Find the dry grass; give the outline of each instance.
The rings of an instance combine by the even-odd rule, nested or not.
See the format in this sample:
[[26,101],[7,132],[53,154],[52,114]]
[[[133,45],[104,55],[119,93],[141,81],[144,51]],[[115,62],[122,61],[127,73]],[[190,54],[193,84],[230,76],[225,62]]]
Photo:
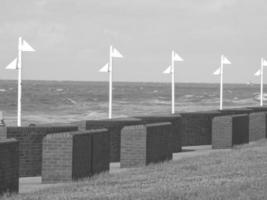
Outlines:
[[49,200],[56,199],[86,199],[103,200],[107,199],[116,200],[144,199],[175,200],[198,199],[202,200],[215,199],[238,199],[242,200],[253,199],[267,199],[267,141],[263,140],[253,144],[237,147],[231,151],[214,152],[207,156],[201,156],[149,166],[144,168],[134,169],[118,174],[101,174],[90,179],[51,188],[30,194],[6,196],[2,198],[6,200],[15,199],[45,199]]

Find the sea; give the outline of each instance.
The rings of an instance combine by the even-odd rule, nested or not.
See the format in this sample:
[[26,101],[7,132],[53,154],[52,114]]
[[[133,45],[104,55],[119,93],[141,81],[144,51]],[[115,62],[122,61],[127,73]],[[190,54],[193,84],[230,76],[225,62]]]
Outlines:
[[[37,81],[25,80],[22,84],[22,125],[36,124],[61,123],[92,119],[104,119],[108,117],[108,82],[88,82],[66,81]],[[113,117],[129,117],[137,115],[167,114],[171,112],[171,83],[123,82],[113,82]],[[176,83],[176,112],[184,112],[206,110],[218,109],[219,105],[219,84],[195,83]],[[225,108],[251,106],[259,106],[259,92],[260,88],[258,84],[224,84],[224,104]],[[9,126],[16,125],[17,109],[17,82],[14,80],[0,80],[0,109],[3,113],[5,123]],[[264,100],[267,101],[267,94],[264,94]]]

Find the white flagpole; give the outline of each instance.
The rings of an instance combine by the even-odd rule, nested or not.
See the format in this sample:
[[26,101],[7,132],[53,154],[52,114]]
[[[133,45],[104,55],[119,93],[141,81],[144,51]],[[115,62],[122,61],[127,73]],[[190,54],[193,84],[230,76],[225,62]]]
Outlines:
[[109,62],[109,111],[108,116],[110,120],[112,117],[112,52],[113,50],[111,45],[110,47]]
[[221,59],[221,68],[220,69],[221,71],[220,76],[221,74],[220,87],[220,110],[224,109],[223,108],[223,61],[224,57],[222,54]]
[[173,78],[175,78],[174,74],[175,76],[174,69],[174,51],[172,51],[171,65],[172,81],[172,114],[176,113],[175,112],[175,79]]
[[260,106],[263,106],[263,61],[264,63],[263,58],[261,58],[261,87],[260,91],[261,89],[260,94]]
[[18,42],[18,59],[17,63],[18,71],[18,93],[17,110],[17,126],[21,127],[21,105],[22,89],[22,84],[21,71],[22,66],[21,62],[22,58],[22,37],[19,37]]

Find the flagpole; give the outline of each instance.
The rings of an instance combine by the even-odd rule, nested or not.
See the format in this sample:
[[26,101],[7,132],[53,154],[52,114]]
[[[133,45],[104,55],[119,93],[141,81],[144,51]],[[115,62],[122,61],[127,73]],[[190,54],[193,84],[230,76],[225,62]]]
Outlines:
[[176,113],[175,112],[175,81],[174,77],[175,79],[174,74],[175,76],[174,71],[174,51],[172,51],[171,65],[172,81],[172,114]]
[[21,50],[22,46],[22,37],[19,37],[18,42],[18,59],[17,63],[18,71],[18,91],[17,112],[17,126],[21,127],[21,105],[22,89],[22,83],[21,74],[22,66],[21,68],[22,52]]
[[261,90],[260,94],[261,92],[260,97],[261,95],[260,100],[260,106],[263,106],[263,58],[261,58],[261,89],[259,90]]
[[108,116],[110,120],[112,117],[112,46],[110,46],[109,61],[109,111]]
[[222,54],[221,59],[221,71],[220,76],[221,74],[220,87],[220,110],[224,109],[223,108],[223,60],[224,56]]

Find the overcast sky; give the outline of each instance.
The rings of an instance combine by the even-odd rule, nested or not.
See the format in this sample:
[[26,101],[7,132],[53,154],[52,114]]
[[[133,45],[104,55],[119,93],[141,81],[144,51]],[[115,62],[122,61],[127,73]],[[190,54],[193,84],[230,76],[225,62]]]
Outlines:
[[185,61],[175,63],[177,82],[217,82],[219,78],[211,74],[219,66],[221,54],[225,54],[233,64],[225,66],[225,81],[244,83],[248,81],[258,82],[258,78],[252,75],[259,68],[261,56],[267,58],[267,0],[261,0],[0,0],[0,79],[16,79],[16,72],[4,70],[5,66],[17,56],[17,37],[21,36],[38,51],[34,53],[28,52],[23,52],[23,79],[52,80],[69,80],[104,81],[108,79],[108,74],[97,72],[108,60],[109,47],[110,43],[124,55],[124,59],[114,59],[114,81],[170,81],[170,76],[161,73],[170,63],[171,49],[175,50]]

